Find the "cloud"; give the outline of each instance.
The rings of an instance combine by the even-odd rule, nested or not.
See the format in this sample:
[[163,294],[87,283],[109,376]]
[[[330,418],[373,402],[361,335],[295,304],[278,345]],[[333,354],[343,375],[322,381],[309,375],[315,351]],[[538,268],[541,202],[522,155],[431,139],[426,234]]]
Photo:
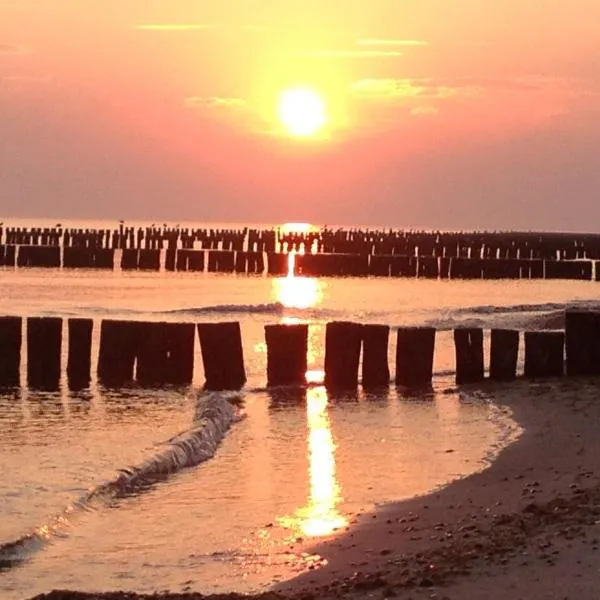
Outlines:
[[11,75],[7,75],[2,77],[2,81],[13,83],[43,83],[48,82],[53,78],[49,75],[34,75],[16,74]]
[[445,85],[437,84],[431,79],[405,79],[383,78],[373,78],[360,80],[352,84],[350,90],[353,94],[359,97],[375,99],[443,99],[463,97],[482,97],[485,93],[484,88],[475,84],[463,85]]
[[168,24],[139,24],[134,26],[133,28],[140,31],[169,32],[200,31],[205,30],[216,29],[222,27],[218,24],[181,24],[172,23]]
[[247,105],[246,101],[240,98],[230,97],[222,97],[212,96],[210,97],[189,97],[185,99],[185,106],[189,108],[241,108]]
[[366,58],[393,58],[403,56],[403,53],[395,50],[372,50],[349,49],[345,50],[319,50],[305,51],[295,54],[298,56],[312,58],[327,58],[336,59],[357,58],[361,59]]
[[31,54],[32,50],[29,46],[22,45],[4,44],[0,43],[0,56],[15,56]]
[[439,109],[435,107],[431,106],[417,106],[410,111],[410,114],[414,116],[431,116],[439,114]]
[[424,46],[430,45],[425,40],[393,39],[367,38],[357,39],[356,44],[360,46],[401,46],[405,47]]

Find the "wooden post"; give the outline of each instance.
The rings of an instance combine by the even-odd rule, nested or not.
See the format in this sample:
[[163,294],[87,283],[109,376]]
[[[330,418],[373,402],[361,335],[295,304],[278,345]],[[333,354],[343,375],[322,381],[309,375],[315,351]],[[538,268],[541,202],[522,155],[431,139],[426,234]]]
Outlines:
[[519,332],[514,330],[492,329],[491,334],[490,359],[490,379],[498,381],[509,381],[516,378],[517,363],[519,343]]
[[228,323],[204,323],[198,324],[198,329],[205,374],[205,390],[240,390],[246,382],[240,325],[237,321]]
[[460,385],[462,384],[475,383],[482,381],[484,376],[483,335],[482,329],[474,328],[462,328],[454,330],[454,336],[456,356],[456,383]]
[[98,367],[98,376],[101,383],[107,386],[116,387],[132,382],[134,378],[134,367],[139,345],[139,323],[127,321],[104,320],[101,325],[100,345]]
[[400,327],[397,332],[396,363],[396,372],[395,381],[397,385],[409,387],[423,387],[430,386],[432,381],[436,329],[428,327]]
[[28,386],[32,389],[53,391],[59,388],[61,364],[62,326],[62,319],[51,317],[28,317],[27,322],[27,364]]
[[566,372],[568,376],[590,376],[600,374],[600,313],[591,311],[577,310],[567,310],[565,316],[566,352]]
[[93,324],[92,319],[87,319],[71,318],[68,322],[68,351],[67,374],[69,389],[75,391],[88,388],[90,383],[91,375],[91,347]]
[[377,389],[385,386],[389,386],[390,380],[390,372],[388,358],[389,326],[385,325],[366,325],[362,326],[363,344],[362,384],[365,389]]
[[306,383],[308,339],[308,325],[304,324],[290,325],[278,325],[265,325],[265,336],[267,347],[267,378],[269,386],[293,385]]
[[0,388],[18,387],[20,383],[21,348],[22,344],[22,317],[4,316],[0,318]]
[[362,325],[348,322],[331,322],[326,325],[325,372],[325,385],[332,390],[346,390],[355,389],[358,385],[358,372],[362,335]]

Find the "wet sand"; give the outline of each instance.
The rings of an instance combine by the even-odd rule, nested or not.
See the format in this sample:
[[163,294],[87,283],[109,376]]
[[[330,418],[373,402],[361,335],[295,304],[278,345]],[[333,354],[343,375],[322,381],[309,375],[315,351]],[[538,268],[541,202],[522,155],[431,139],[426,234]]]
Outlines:
[[[564,380],[533,383],[524,381],[485,387],[485,391],[493,394],[499,404],[512,410],[516,421],[526,430],[519,440],[504,450],[490,468],[429,495],[392,504],[373,513],[360,516],[342,536],[311,548],[326,560],[327,565],[279,585],[271,592],[254,597],[266,599],[287,598],[301,599],[324,598],[488,599],[493,600],[568,598],[585,600],[600,597],[600,551],[600,380]],[[51,600],[162,598],[190,600],[205,597],[198,594],[139,596],[124,593],[82,594],[75,592],[56,592],[36,597]],[[211,598],[240,598],[235,593]]]

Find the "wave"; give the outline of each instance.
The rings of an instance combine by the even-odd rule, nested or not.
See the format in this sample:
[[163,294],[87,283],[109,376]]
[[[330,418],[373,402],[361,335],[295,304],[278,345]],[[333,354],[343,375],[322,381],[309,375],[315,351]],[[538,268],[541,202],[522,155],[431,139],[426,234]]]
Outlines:
[[574,301],[564,303],[521,304],[504,306],[485,305],[481,306],[459,308],[454,311],[457,314],[468,314],[472,313],[477,314],[504,314],[521,313],[544,312],[563,310],[570,308],[591,308],[595,306],[599,306],[600,302],[596,301]]
[[271,314],[280,315],[286,310],[285,306],[278,302],[273,303],[259,304],[227,304],[201,307],[177,309],[162,312],[162,314],[175,315],[184,315],[191,316],[216,313],[219,314]]
[[0,544],[0,570],[11,568],[23,562],[33,553],[40,550],[54,538],[61,536],[71,527],[74,516],[83,511],[89,511],[98,506],[108,505],[116,499],[139,493],[150,488],[158,482],[187,468],[194,467],[213,457],[220,443],[231,426],[245,416],[237,406],[241,400],[239,394],[210,393],[205,395],[202,405],[191,429],[171,439],[167,448],[141,464],[120,470],[116,478],[93,488],[54,517],[28,534],[16,540]]

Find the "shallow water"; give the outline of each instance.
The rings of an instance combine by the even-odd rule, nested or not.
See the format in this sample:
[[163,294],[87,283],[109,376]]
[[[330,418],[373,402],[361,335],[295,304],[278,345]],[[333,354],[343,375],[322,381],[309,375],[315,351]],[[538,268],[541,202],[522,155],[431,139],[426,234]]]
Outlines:
[[[142,320],[203,321],[240,320],[249,382],[240,396],[246,418],[232,426],[213,458],[124,497],[109,497],[65,515],[64,509],[86,495],[88,490],[116,477],[120,469],[139,464],[167,449],[172,438],[193,428],[205,399],[199,391],[203,380],[198,341],[194,384],[188,388],[159,390],[131,388],[116,393],[105,390],[94,379],[88,392],[44,394],[26,390],[0,396],[0,543],[12,541],[63,515],[60,526],[39,551],[23,554],[24,563],[0,574],[0,596],[12,600],[57,587],[94,590],[123,588],[149,592],[162,589],[203,591],[260,589],[305,567],[311,558],[301,556],[313,536],[343,529],[350,515],[385,502],[420,494],[480,469],[519,432],[508,415],[498,409],[483,390],[453,388],[454,353],[450,328],[459,323],[486,326],[538,327],[553,320],[565,304],[594,302],[598,287],[591,282],[453,282],[375,279],[303,279],[161,273],[134,273],[23,269],[1,271],[0,314],[89,316],[95,319],[94,354],[101,319],[123,317]],[[374,397],[359,390],[354,397],[330,398],[320,385],[304,390],[264,391],[266,362],[263,326],[268,323],[303,321],[310,324],[309,369],[323,369],[324,324],[332,319],[400,325],[430,323],[442,329],[437,336],[433,392],[408,398],[395,389]]]

